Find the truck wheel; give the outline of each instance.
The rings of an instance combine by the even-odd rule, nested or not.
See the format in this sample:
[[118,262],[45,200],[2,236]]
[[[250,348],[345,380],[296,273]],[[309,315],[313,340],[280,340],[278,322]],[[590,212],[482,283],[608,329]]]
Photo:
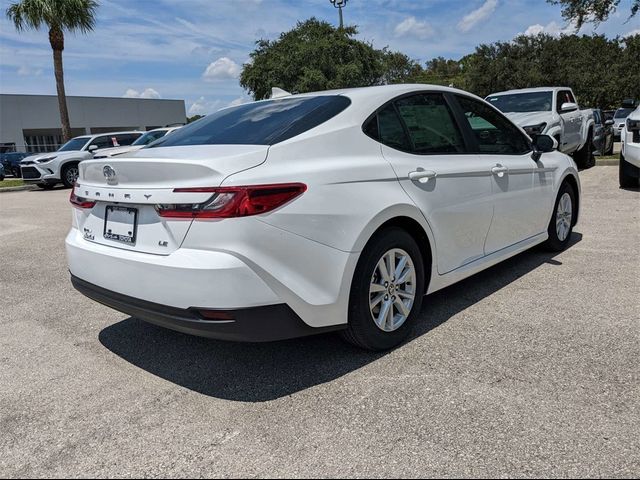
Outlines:
[[74,164],[69,164],[64,166],[61,171],[61,180],[65,187],[69,188],[73,187],[79,175],[79,168],[77,163],[72,163]]
[[639,186],[640,178],[640,169],[631,164],[625,160],[621,153],[620,155],[619,168],[619,183],[621,188],[631,188]]
[[586,144],[579,150],[574,154],[574,160],[579,168],[584,169],[590,168],[595,165],[595,158],[593,154],[593,133],[591,129],[589,131]]

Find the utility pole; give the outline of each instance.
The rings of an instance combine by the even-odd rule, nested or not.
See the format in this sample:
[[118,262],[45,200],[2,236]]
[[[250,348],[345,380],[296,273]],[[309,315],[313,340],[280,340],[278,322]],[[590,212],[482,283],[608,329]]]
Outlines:
[[342,30],[344,26],[343,21],[343,15],[342,10],[344,6],[345,8],[348,0],[329,0],[332,5],[339,10],[339,28]]

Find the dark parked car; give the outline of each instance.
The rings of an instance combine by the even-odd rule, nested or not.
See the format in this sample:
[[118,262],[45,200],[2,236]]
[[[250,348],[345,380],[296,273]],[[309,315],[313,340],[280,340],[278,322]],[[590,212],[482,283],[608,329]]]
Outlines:
[[593,111],[595,124],[594,127],[593,143],[594,149],[594,154],[599,155],[612,155],[614,146],[614,127],[613,129],[614,121],[611,119],[606,121],[603,111],[599,109],[594,109]]
[[3,181],[5,177],[5,172],[4,167],[1,162],[0,165],[0,181]]
[[3,164],[6,174],[11,174],[15,177],[19,178],[21,175],[20,164],[21,160],[25,158],[31,154],[19,152],[12,152],[10,153],[6,153],[0,154],[0,163]]

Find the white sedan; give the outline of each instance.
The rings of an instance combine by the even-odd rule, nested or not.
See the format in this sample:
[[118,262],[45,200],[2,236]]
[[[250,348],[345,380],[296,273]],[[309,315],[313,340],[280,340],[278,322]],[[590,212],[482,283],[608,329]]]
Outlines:
[[268,341],[338,330],[355,345],[374,350],[390,349],[406,339],[417,319],[426,296],[543,242],[556,252],[567,247],[579,214],[580,184],[576,166],[570,157],[555,150],[555,139],[542,135],[532,139],[484,100],[459,90],[429,85],[397,85],[293,95],[226,108],[171,134],[128,158],[120,157],[82,162],[77,186],[72,190],[73,226],[65,242],[73,285],[87,296],[137,318],[186,333],[228,340]]

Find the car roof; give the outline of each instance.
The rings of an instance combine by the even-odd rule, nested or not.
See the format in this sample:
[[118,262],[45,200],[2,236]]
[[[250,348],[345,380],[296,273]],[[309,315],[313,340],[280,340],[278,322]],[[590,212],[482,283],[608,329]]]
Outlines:
[[546,92],[553,92],[563,90],[571,90],[571,87],[533,87],[535,88],[514,89],[500,92],[492,93],[487,96],[497,96],[502,95],[523,93]]

